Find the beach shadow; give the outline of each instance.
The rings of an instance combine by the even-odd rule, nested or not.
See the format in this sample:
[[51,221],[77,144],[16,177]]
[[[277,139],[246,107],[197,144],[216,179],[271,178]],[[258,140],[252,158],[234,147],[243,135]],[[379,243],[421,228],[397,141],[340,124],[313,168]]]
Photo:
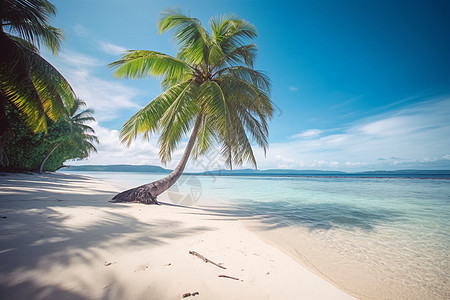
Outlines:
[[[43,283],[35,274],[38,270],[43,275],[54,271],[54,267],[64,269],[79,265],[107,268],[106,261],[114,263],[116,249],[125,249],[135,251],[153,248],[167,243],[172,239],[176,239],[216,229],[204,226],[193,226],[180,221],[158,218],[157,214],[146,217],[133,215],[136,210],[126,210],[130,204],[120,205],[107,202],[117,191],[108,191],[92,188],[87,190],[81,187],[91,179],[69,175],[28,175],[20,174],[20,176],[8,176],[0,178],[0,293],[2,299],[84,299],[86,298],[60,284]],[[122,299],[120,292],[131,287],[120,286],[121,280],[110,279],[115,285],[104,289],[103,299]],[[89,287],[96,284],[83,277],[87,274],[79,274],[79,285]],[[71,210],[77,215],[70,215]]]
[[83,300],[87,298],[72,291],[66,290],[62,288],[55,286],[42,286],[35,284],[32,280],[29,280],[10,286],[0,285],[0,291],[2,298],[6,300],[21,299],[64,299]]
[[396,222],[402,220],[403,212],[385,209],[366,209],[361,207],[337,203],[296,203],[295,205],[287,202],[279,201],[261,202],[246,200],[241,202],[234,201],[227,207],[216,207],[212,206],[192,208],[199,210],[192,213],[205,215],[231,217],[247,220],[252,220],[260,222],[260,229],[269,230],[292,226],[299,226],[307,229],[311,231],[316,230],[330,230],[334,229],[355,230],[360,230],[368,232],[375,230],[377,226],[390,222]]

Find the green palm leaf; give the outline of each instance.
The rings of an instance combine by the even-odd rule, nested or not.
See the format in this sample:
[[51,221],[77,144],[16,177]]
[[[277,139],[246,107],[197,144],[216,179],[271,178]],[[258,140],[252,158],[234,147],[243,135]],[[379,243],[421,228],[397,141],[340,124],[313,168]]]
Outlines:
[[187,63],[181,60],[159,52],[141,50],[139,51],[128,51],[128,54],[124,55],[121,60],[109,64],[109,66],[116,69],[114,75],[119,78],[143,78],[151,76],[163,76],[163,75],[172,80],[177,80],[185,78],[187,74],[192,74],[193,71]]
[[212,30],[214,39],[218,42],[221,48],[224,49],[224,52],[228,52],[243,45],[246,38],[252,39],[257,37],[257,31],[254,25],[246,21],[239,18],[234,14],[230,14],[215,18],[210,20],[210,26]]
[[188,83],[184,89],[179,93],[161,118],[159,123],[161,130],[161,134],[159,140],[161,161],[165,163],[171,160],[172,154],[181,140],[182,137],[187,134],[194,120],[198,113],[198,107],[195,102],[198,90],[198,86],[194,83]]
[[50,50],[55,54],[57,53],[60,48],[63,37],[63,34],[61,29],[49,25],[48,22],[51,16],[55,15],[55,6],[46,0],[4,0],[0,2],[0,20],[2,20],[2,27],[5,26],[9,28],[11,32],[16,32],[21,38],[26,40],[39,47],[41,42]]
[[122,142],[130,145],[132,141],[136,139],[139,134],[143,134],[144,138],[148,138],[149,134],[153,134],[159,132],[160,128],[159,126],[160,120],[170,106],[175,100],[181,92],[185,89],[189,82],[185,82],[172,87],[167,90],[153,100],[128,120],[123,126],[119,136]]
[[[0,39],[2,46],[2,54],[0,58],[0,105],[4,105],[5,101],[14,103],[22,114],[26,123],[35,131],[47,131],[47,117],[54,121],[67,113],[67,109],[74,103],[74,93],[69,84],[60,73],[39,54],[38,47],[43,44],[56,55],[60,47],[63,36],[61,30],[48,24],[49,18],[55,14],[54,6],[48,1],[44,0],[2,0],[0,4]],[[0,131],[0,135],[4,134],[9,126],[9,122],[3,122]],[[0,112],[2,120],[7,120],[4,112]],[[14,33],[19,36],[15,36],[9,33]]]
[[192,65],[200,65],[206,62],[207,66],[210,58],[217,59],[217,55],[220,55],[221,50],[214,39],[211,39],[210,35],[201,24],[199,20],[195,18],[191,18],[184,15],[181,10],[175,9],[167,9],[161,13],[161,18],[158,24],[160,34],[165,31],[168,30],[172,31],[175,40],[179,46],[180,50],[177,57]]
[[215,123],[214,118],[210,115],[202,114],[202,121],[200,129],[197,138],[196,143],[192,151],[192,155],[195,160],[201,155],[206,154],[214,144],[214,143],[218,141],[217,134],[214,129],[214,125]]

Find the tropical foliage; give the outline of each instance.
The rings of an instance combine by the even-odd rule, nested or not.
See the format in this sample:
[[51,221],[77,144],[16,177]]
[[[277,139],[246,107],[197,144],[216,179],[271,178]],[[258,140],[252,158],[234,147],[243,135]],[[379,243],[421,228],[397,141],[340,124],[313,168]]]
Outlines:
[[42,45],[55,54],[59,51],[63,35],[61,29],[49,25],[49,20],[55,13],[55,7],[48,0],[0,0],[0,80],[0,168],[8,170],[28,170],[32,171],[57,170],[66,159],[80,159],[88,156],[91,151],[96,151],[93,142],[98,142],[92,129],[83,123],[93,119],[91,110],[78,111],[85,104],[80,100],[76,100],[74,92],[65,78],[47,61],[40,55],[39,48]]
[[[57,131],[54,140],[52,147],[50,151],[41,163],[39,171],[42,172],[47,161],[54,153],[59,148],[66,150],[63,152],[66,156],[64,161],[68,159],[82,159],[89,156],[90,152],[96,152],[97,150],[93,144],[99,142],[97,137],[93,135],[95,132],[91,127],[85,124],[86,122],[95,121],[93,114],[94,113],[92,109],[80,110],[87,105],[85,102],[79,99],[75,99],[74,105],[69,110],[68,117],[59,119],[55,125],[55,127],[59,126],[66,129],[61,132]],[[71,149],[68,151],[63,148]],[[66,126],[62,126],[62,124],[66,124]]]
[[114,75],[120,78],[143,78],[151,76],[162,76],[162,85],[164,92],[133,116],[123,127],[120,135],[123,142],[130,144],[140,133],[145,137],[159,133],[160,156],[163,163],[169,161],[183,137],[190,133],[195,123],[199,124],[198,134],[193,151],[193,157],[206,153],[214,144],[219,143],[228,167],[250,163],[256,167],[257,163],[252,148],[252,141],[265,150],[268,146],[268,121],[272,117],[273,108],[270,99],[270,81],[266,75],[253,69],[256,52],[256,44],[245,44],[246,39],[254,39],[257,35],[256,28],[252,24],[233,15],[224,16],[210,20],[211,33],[207,31],[197,19],[186,16],[180,11],[175,9],[169,9],[164,11],[158,25],[160,33],[168,30],[172,31],[179,48],[178,55],[174,57],[160,52],[144,50],[130,51],[119,60],[110,65],[116,69]]
[[46,134],[42,132],[34,133],[23,121],[20,113],[16,107],[11,104],[7,104],[6,111],[14,134],[14,138],[7,141],[4,146],[4,150],[8,159],[7,164],[7,170],[18,171],[54,171],[60,168],[66,160],[81,159],[88,157],[91,152],[96,152],[95,143],[98,143],[98,139],[94,134],[94,130],[84,123],[95,120],[92,115],[93,111],[89,109],[83,110],[85,104],[82,100],[76,99],[72,107],[65,117],[61,118],[55,122],[48,120],[48,129]]
[[10,125],[5,113],[5,103],[12,103],[16,106],[30,128],[34,131],[47,131],[47,120],[56,121],[66,112],[66,108],[72,106],[74,101],[74,93],[69,84],[65,79],[51,64],[41,57],[38,48],[42,44],[56,55],[60,47],[63,35],[61,30],[48,24],[50,17],[55,14],[55,8],[48,0],[0,0],[0,42],[1,46],[0,59],[0,138],[8,131]]

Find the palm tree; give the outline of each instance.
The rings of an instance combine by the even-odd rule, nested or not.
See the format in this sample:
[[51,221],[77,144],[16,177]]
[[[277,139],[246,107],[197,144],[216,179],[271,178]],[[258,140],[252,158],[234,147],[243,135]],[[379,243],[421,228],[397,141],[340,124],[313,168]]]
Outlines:
[[59,51],[63,35],[61,30],[48,24],[49,18],[55,14],[55,8],[48,0],[0,0],[0,58],[0,138],[4,136],[11,127],[5,112],[5,103],[10,102],[14,104],[22,114],[26,122],[35,132],[40,131],[47,132],[47,117],[55,121],[66,112],[66,108],[73,105],[74,93],[68,82],[51,64],[41,57],[38,48],[42,44],[55,54]]
[[61,144],[68,144],[73,149],[77,149],[71,153],[76,153],[77,158],[81,159],[89,156],[92,151],[97,153],[97,150],[93,143],[99,143],[98,138],[94,135],[95,133],[94,129],[84,123],[88,122],[95,121],[93,116],[94,112],[92,109],[88,109],[82,110],[82,108],[86,106],[86,103],[80,99],[75,99],[74,105],[68,110],[68,116],[57,121],[60,123],[63,122],[68,126],[64,126],[64,131],[58,133],[58,138],[51,147],[50,151],[42,161],[39,168],[39,172],[42,173],[44,169],[45,164],[48,159]]
[[197,19],[186,16],[179,10],[169,9],[163,11],[158,25],[160,33],[171,29],[180,49],[176,57],[159,52],[142,50],[130,51],[119,60],[110,64],[115,70],[114,76],[121,78],[143,78],[151,76],[161,76],[163,92],[128,120],[121,129],[120,135],[121,141],[129,145],[140,133],[146,138],[153,134],[159,134],[160,158],[163,163],[167,163],[184,136],[190,134],[189,140],[179,163],[171,174],[160,180],[120,193],[113,198],[113,202],[137,202],[158,204],[156,198],[176,182],[181,175],[192,152],[194,159],[210,150],[214,145],[219,144],[227,166],[240,165],[247,163],[257,166],[252,147],[251,140],[265,150],[268,146],[268,123],[273,113],[273,107],[269,97],[270,93],[270,82],[267,76],[253,68],[257,45],[244,43],[245,38],[254,39],[257,35],[256,27],[248,22],[233,15],[219,17],[210,20],[211,33],[206,30]]

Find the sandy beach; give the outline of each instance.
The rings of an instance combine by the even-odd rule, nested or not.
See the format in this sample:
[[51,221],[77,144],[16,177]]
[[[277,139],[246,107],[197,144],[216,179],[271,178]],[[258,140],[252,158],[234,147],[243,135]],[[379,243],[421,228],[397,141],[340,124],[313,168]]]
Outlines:
[[[162,206],[149,206],[137,204],[114,204],[107,202],[120,189],[112,184],[87,177],[61,174],[1,174],[0,180],[0,293],[3,299],[181,299],[186,294],[199,293],[188,297],[195,299],[354,299],[299,264],[276,247],[265,242],[243,225],[238,219],[220,214],[218,207],[184,207],[172,205],[161,196]],[[226,269],[204,261],[188,251],[194,251]],[[233,278],[219,277],[224,274]]]

